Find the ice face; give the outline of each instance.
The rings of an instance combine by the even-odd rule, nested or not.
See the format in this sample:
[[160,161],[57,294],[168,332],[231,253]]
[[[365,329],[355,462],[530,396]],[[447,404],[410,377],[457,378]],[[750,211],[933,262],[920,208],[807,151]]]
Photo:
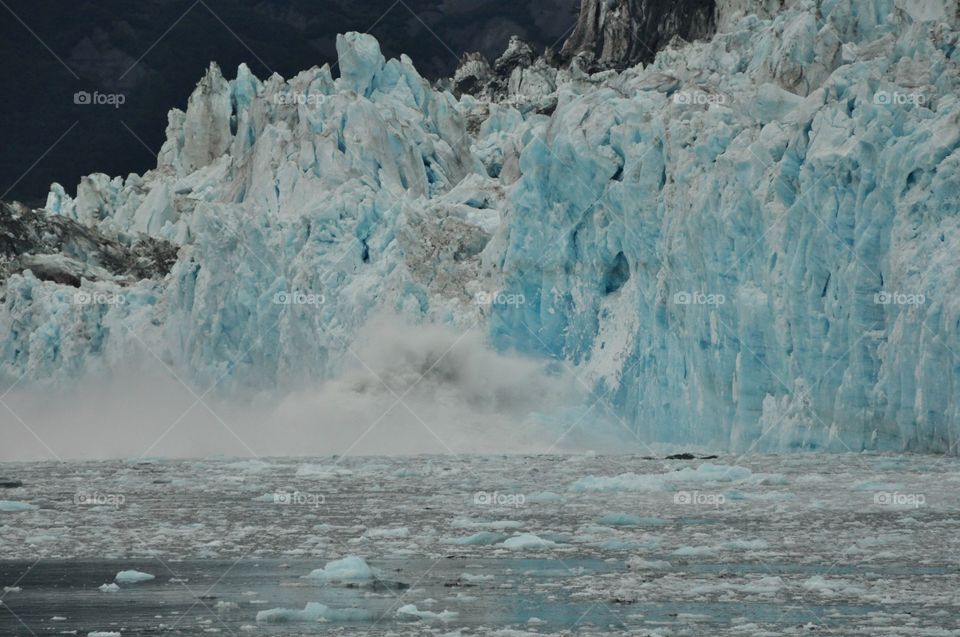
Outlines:
[[911,4],[892,0],[797,2],[780,12],[743,17],[745,2],[723,2],[722,31],[713,40],[665,49],[650,66],[589,76],[573,67],[536,84],[557,103],[550,116],[530,109],[530,94],[492,104],[432,89],[406,58],[386,61],[371,35],[348,34],[338,39],[339,78],[325,65],[285,81],[276,75],[261,82],[244,65],[230,81],[213,65],[182,111],[172,110],[157,169],[124,179],[92,174],[72,197],[55,184],[46,209],[88,225],[122,243],[143,232],[179,244],[181,256],[166,279],[122,288],[102,282],[80,285],[95,300],[122,292],[124,302],[76,302],[76,290],[22,273],[9,278],[0,311],[3,374],[42,382],[109,370],[145,348],[179,373],[227,388],[294,388],[337,375],[359,330],[377,313],[483,331],[493,347],[561,360],[590,386],[630,439],[748,449],[861,448],[947,450],[958,437],[958,290],[960,99],[956,17],[935,1]]

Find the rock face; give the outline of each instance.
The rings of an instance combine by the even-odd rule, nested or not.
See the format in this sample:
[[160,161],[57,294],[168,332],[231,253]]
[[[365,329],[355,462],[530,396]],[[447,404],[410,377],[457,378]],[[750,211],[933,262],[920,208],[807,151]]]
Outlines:
[[550,95],[555,92],[558,70],[554,57],[543,56],[537,57],[529,44],[515,35],[510,41],[506,50],[492,65],[479,53],[471,53],[464,57],[453,78],[452,87],[457,96],[468,94],[486,101],[496,102],[511,100],[514,105],[524,110],[551,110],[555,105],[555,100]]
[[177,257],[177,247],[164,240],[146,236],[139,236],[128,245],[105,236],[95,229],[63,216],[51,214],[45,210],[32,210],[21,205],[0,202],[0,285],[11,275],[29,270],[38,279],[79,288],[83,279],[94,281],[111,281],[124,284],[152,278],[163,278],[170,270]]
[[481,53],[476,52],[465,55],[452,78],[454,94],[459,95],[468,94],[482,99],[493,100],[502,96],[504,78],[495,74],[487,59]]
[[[578,20],[572,33],[558,52],[548,49],[538,57],[530,45],[517,37],[512,37],[506,50],[492,65],[479,53],[468,54],[461,61],[451,84],[456,95],[469,94],[482,99],[494,101],[513,100],[515,105],[523,108],[524,104],[542,112],[550,111],[556,105],[552,100],[540,98],[552,94],[556,89],[558,70],[570,67],[576,72],[594,72],[606,70],[622,70],[633,65],[651,61],[659,50],[677,37],[684,40],[703,39],[713,34],[720,11],[714,0],[583,0]],[[729,22],[742,15],[743,6],[736,4],[724,7],[723,18]]]
[[716,11],[715,0],[583,0],[576,27],[561,49],[561,57],[567,60],[585,54],[596,69],[623,69],[641,62],[650,62],[659,50],[674,37],[690,40],[706,38],[714,33]]
[[[601,411],[627,438],[739,449],[860,449],[956,451],[960,433],[960,184],[960,39],[954,10],[938,0],[795,1],[770,17],[723,18],[731,26],[707,40],[667,45],[646,65],[594,73],[575,62],[558,69],[517,43],[493,65],[476,63],[472,78],[494,80],[504,96],[459,95],[431,87],[406,58],[386,60],[373,37],[351,33],[338,40],[340,77],[325,67],[260,81],[244,66],[229,80],[212,66],[183,111],[172,111],[158,167],[142,176],[86,178],[74,198],[55,185],[44,214],[124,245],[142,233],[179,246],[178,258],[167,276],[124,286],[127,302],[106,307],[70,304],[75,288],[21,269],[10,273],[0,305],[0,374],[30,382],[63,381],[123,358],[135,333],[173,370],[225,388],[289,388],[338,375],[358,334],[381,311],[403,320],[482,329],[493,347],[562,361],[602,397]],[[120,282],[83,280],[80,290],[117,291]],[[742,13],[745,3],[729,1],[725,10]],[[15,238],[16,246],[46,240]]]

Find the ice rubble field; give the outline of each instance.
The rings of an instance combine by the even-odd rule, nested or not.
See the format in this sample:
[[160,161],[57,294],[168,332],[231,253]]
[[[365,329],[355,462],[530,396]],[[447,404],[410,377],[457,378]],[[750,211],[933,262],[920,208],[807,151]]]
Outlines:
[[[0,507],[0,585],[19,588],[4,592],[2,602],[40,635],[52,630],[122,630],[122,634],[160,630],[187,635],[221,632],[298,635],[329,631],[339,634],[515,634],[597,633],[609,631],[640,635],[782,635],[787,634],[960,635],[960,462],[954,458],[865,454],[723,457],[707,460],[666,460],[588,455],[522,456],[231,460],[4,464],[0,474],[17,476],[25,486],[5,491],[4,498],[30,507]],[[30,634],[9,616],[0,612],[3,634]]]
[[183,110],[172,110],[157,168],[143,175],[86,177],[73,198],[55,184],[46,206],[125,242],[140,231],[181,244],[180,259],[167,279],[123,288],[110,281],[84,283],[85,289],[124,294],[125,304],[73,304],[75,289],[17,274],[9,281],[0,310],[0,349],[4,375],[26,382],[104,373],[149,351],[180,374],[221,389],[298,387],[338,375],[347,349],[370,316],[386,311],[410,320],[480,328],[494,347],[564,359],[611,401],[644,440],[745,449],[766,430],[761,449],[948,450],[958,441],[960,320],[960,82],[957,19],[951,3],[940,0],[797,0],[772,18],[735,18],[732,7],[757,8],[751,3],[721,2],[722,31],[711,41],[666,48],[650,66],[589,76],[578,69],[518,68],[510,99],[493,104],[436,90],[420,77],[407,58],[385,61],[372,37],[349,33],[338,40],[337,78],[326,65],[290,78],[257,79],[243,65],[231,81],[212,67]]

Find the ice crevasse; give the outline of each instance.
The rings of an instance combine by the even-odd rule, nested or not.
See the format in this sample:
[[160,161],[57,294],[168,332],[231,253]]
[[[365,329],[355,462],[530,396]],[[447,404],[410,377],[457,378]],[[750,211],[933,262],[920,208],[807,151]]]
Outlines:
[[180,245],[179,257],[167,278],[131,284],[84,280],[80,291],[122,293],[123,303],[76,303],[77,289],[20,272],[7,279],[0,315],[3,376],[38,382],[106,371],[146,348],[199,381],[230,387],[288,387],[336,375],[359,329],[378,313],[484,331],[492,347],[565,361],[641,440],[710,445],[734,449],[863,448],[952,451],[960,432],[960,36],[955,8],[939,0],[811,0],[791,2],[778,14],[751,15],[736,1],[711,41],[672,44],[649,65],[591,75],[578,69],[516,69],[510,97],[495,103],[432,88],[405,58],[386,61],[372,36],[351,33],[338,37],[339,78],[327,66],[261,81],[242,65],[232,81],[211,65],[184,111],[172,110],[156,170],[122,179],[96,174],[83,179],[74,198],[54,184],[45,207],[124,243],[144,233]]

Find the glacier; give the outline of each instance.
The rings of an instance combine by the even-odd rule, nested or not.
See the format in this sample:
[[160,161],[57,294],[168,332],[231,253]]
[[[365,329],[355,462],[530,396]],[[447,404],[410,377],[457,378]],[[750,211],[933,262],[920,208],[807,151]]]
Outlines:
[[44,209],[128,247],[146,236],[178,246],[179,256],[166,275],[131,283],[90,267],[78,287],[41,278],[29,268],[7,277],[0,306],[0,368],[5,388],[60,383],[114,371],[144,355],[201,385],[228,392],[301,390],[340,374],[369,322],[380,317],[482,333],[492,349],[549,361],[576,376],[588,390],[575,420],[612,419],[629,442],[695,445],[735,450],[862,449],[956,452],[960,416],[960,76],[960,15],[948,0],[795,0],[784,3],[720,0],[717,34],[705,41],[672,40],[649,64],[596,72],[578,58],[558,69],[539,60],[511,69],[504,96],[459,94],[423,79],[408,58],[385,60],[374,37],[350,32],[337,38],[337,78],[329,65],[262,81],[242,65],[231,81],[213,64],[182,110],[171,110],[156,169],[126,178],[95,174],[81,180],[74,197],[54,183]]

